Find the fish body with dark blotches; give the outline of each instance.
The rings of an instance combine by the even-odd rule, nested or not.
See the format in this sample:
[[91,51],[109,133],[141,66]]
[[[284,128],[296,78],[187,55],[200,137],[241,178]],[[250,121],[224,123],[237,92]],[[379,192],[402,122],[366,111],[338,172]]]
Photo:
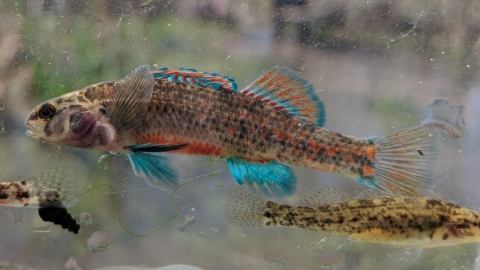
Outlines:
[[125,79],[95,84],[44,102],[35,108],[26,120],[27,134],[42,141],[84,148],[128,153],[136,174],[142,176],[150,185],[172,190],[178,183],[178,175],[167,158],[159,153],[168,152],[228,159],[228,165],[233,177],[238,184],[248,186],[251,191],[271,197],[280,197],[293,194],[296,187],[296,178],[291,168],[284,164],[290,164],[348,176],[369,187],[402,194],[421,195],[428,193],[433,183],[432,173],[436,154],[435,141],[430,130],[419,127],[408,128],[391,135],[363,139],[342,135],[322,128],[325,121],[325,112],[323,104],[314,93],[313,86],[295,72],[285,67],[274,67],[267,71],[250,85],[240,91],[232,78],[212,73],[200,72],[190,69],[161,69],[151,72],[148,66],[141,66],[128,75]]
[[226,207],[227,219],[234,225],[245,227],[290,227],[327,233],[339,236],[345,236],[355,241],[411,247],[418,247],[427,248],[460,244],[480,242],[480,214],[456,204],[437,199],[392,196],[392,194],[367,198],[345,198],[331,203],[323,200],[333,193],[339,194],[335,189],[324,187],[305,200],[301,206],[292,206],[269,201],[261,197],[250,194],[245,190],[240,188],[230,189]]

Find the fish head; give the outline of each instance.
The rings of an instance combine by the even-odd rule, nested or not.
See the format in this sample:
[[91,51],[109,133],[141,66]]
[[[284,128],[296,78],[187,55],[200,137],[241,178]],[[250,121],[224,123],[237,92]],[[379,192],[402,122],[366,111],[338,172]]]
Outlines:
[[435,229],[431,237],[431,241],[424,247],[431,247],[446,246],[462,244],[471,243],[480,243],[480,230],[478,221],[476,219],[478,218],[471,219],[467,218],[460,220],[457,222],[447,223]]
[[98,148],[97,146],[107,144],[112,141],[115,133],[113,126],[110,125],[106,116],[106,105],[101,102],[95,102],[91,101],[85,97],[85,90],[78,90],[52,99],[42,103],[34,108],[26,120],[27,134],[32,137],[45,142],[88,148]]

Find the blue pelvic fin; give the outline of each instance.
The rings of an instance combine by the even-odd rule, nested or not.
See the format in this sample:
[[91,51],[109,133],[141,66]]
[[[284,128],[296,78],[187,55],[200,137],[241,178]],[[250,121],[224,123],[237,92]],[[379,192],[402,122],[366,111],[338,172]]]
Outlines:
[[275,161],[270,161],[266,163],[262,164],[258,162],[250,162],[240,158],[227,158],[228,165],[233,177],[238,185],[246,185],[253,194],[262,194],[267,197],[285,197],[293,194],[296,188],[296,178],[293,170],[289,167]]
[[150,187],[154,187],[162,189],[167,191],[171,191],[178,186],[178,180],[179,178],[178,173],[173,167],[169,158],[158,154],[149,153],[141,152],[136,152],[132,153],[129,153],[128,156],[132,164],[134,171],[136,175],[142,177],[147,183]]
[[170,144],[156,144],[146,143],[144,144],[136,145],[124,147],[124,149],[126,149],[130,150],[135,153],[138,152],[151,152],[156,153],[161,152],[165,152],[177,150],[189,145],[191,143]]
[[275,66],[268,70],[246,88],[240,92],[251,97],[269,104],[280,110],[291,113],[309,122],[318,126],[323,126],[325,122],[325,110],[323,102],[321,102],[315,92],[313,85],[303,78],[296,72],[286,67],[281,67]]
[[217,90],[222,90],[220,89],[235,91],[239,90],[237,84],[233,78],[227,76],[223,76],[216,73],[200,72],[193,69],[184,68],[176,69],[165,68],[161,68],[153,73],[154,78],[159,79],[165,79],[172,82],[182,83],[206,87],[211,87]]

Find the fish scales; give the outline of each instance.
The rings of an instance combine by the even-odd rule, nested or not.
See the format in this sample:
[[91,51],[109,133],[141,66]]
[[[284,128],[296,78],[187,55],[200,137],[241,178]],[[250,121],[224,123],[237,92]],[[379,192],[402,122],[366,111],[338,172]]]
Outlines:
[[[372,142],[341,135],[313,125],[289,113],[277,110],[272,106],[239,93],[228,90],[217,90],[213,88],[172,82],[164,79],[155,79],[155,86],[149,106],[141,125],[133,130],[126,144],[178,142],[194,142],[189,146],[173,152],[195,154],[201,154],[212,157],[226,157],[237,156],[254,161],[277,159],[283,162],[330,172],[363,176],[365,166],[372,167],[374,147]],[[104,103],[107,107],[113,98],[118,82],[108,82],[89,87],[80,91],[78,96],[87,98],[91,102]]]
[[[157,80],[148,112],[142,125],[133,132],[138,132],[137,143],[143,143],[148,142],[143,134],[160,134],[159,138],[154,138],[154,143],[159,143],[167,141],[197,141],[216,146],[222,149],[219,156],[225,157],[238,156],[255,161],[273,159],[277,158],[287,163],[312,167],[324,164],[336,164],[340,167],[349,169],[357,164],[347,164],[346,159],[353,159],[359,164],[368,162],[360,141],[344,137],[324,130],[285,112],[280,111],[269,105],[236,92],[225,90],[216,90],[210,87],[202,87],[170,82],[164,79]],[[345,157],[337,159],[339,150],[355,147],[354,151],[346,151]],[[361,151],[361,155],[352,157],[346,153]],[[190,152],[189,146],[176,152]],[[333,154],[326,154],[333,149],[338,150]],[[324,147],[319,145],[322,141],[326,142]],[[310,139],[316,142],[309,144]],[[218,156],[215,152],[211,156]]]

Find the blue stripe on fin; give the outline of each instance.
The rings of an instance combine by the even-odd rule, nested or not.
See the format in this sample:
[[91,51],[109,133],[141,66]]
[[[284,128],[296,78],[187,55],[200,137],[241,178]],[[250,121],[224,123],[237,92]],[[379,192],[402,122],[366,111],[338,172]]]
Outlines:
[[130,150],[135,153],[138,152],[165,152],[177,150],[189,145],[190,143],[169,144],[156,144],[147,143],[143,144],[124,147],[124,149],[126,149]]
[[280,110],[286,111],[306,120],[309,122],[318,126],[323,126],[325,122],[325,110],[323,102],[319,99],[315,92],[313,85],[303,78],[296,72],[286,67],[280,67],[276,66],[268,70],[241,92],[241,93],[269,104]]
[[353,179],[362,185],[366,186],[370,188],[377,189],[378,191],[378,188],[376,184],[376,179],[374,178],[368,178],[356,177]]
[[172,82],[183,83],[193,85],[197,85],[207,87],[211,87],[217,90],[226,89],[224,90],[238,91],[238,86],[234,79],[230,77],[226,76],[222,76],[217,73],[199,72],[194,69],[187,68],[173,69],[166,68],[162,68],[152,73],[156,79],[165,79]]
[[139,152],[131,154],[127,154],[132,164],[135,174],[142,177],[147,183],[150,187],[154,187],[162,189],[167,191],[171,191],[178,186],[178,181],[179,177],[177,171],[173,168],[169,158],[158,154],[154,154]]
[[227,158],[228,166],[237,184],[242,185],[246,184],[252,193],[257,194],[262,194],[268,197],[284,197],[292,195],[295,191],[296,187],[296,178],[292,169],[286,165],[273,161],[262,164],[257,162],[249,162],[244,159],[238,158]]

